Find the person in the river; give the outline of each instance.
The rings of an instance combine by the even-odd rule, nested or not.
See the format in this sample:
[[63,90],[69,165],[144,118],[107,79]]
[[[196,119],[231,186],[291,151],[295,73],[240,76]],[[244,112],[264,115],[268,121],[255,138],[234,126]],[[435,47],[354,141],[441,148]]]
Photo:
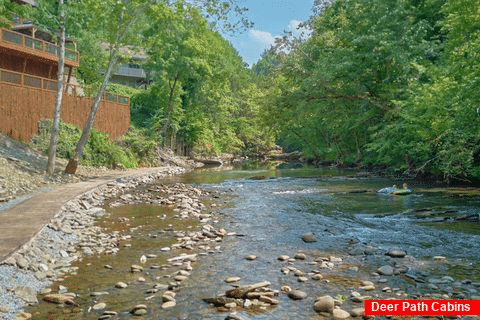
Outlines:
[[410,189],[407,183],[404,183],[403,186],[403,190],[405,190],[407,192],[412,193],[413,191],[414,190]]
[[407,195],[413,193],[413,190],[409,188],[408,184],[406,183],[404,183],[402,188],[400,189],[395,190],[390,194],[397,195]]
[[396,190],[398,190],[398,188],[395,184],[391,187],[386,187],[381,189],[377,191],[378,193],[389,194],[395,191]]

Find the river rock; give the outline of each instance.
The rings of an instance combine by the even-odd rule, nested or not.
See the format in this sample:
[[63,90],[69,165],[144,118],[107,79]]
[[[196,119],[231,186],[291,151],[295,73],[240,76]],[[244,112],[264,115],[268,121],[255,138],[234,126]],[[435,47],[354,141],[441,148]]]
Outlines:
[[176,303],[174,299],[173,301],[169,301],[165,302],[161,305],[161,308],[164,309],[170,308],[176,306]]
[[236,302],[228,302],[230,303],[226,303],[224,306],[229,309],[235,309],[237,306]]
[[394,271],[393,267],[388,265],[384,265],[386,266],[383,266],[378,269],[377,270],[378,273],[382,275],[389,276],[393,275]]
[[[307,297],[307,293],[296,289],[294,290],[289,291],[287,295],[290,299],[295,300],[301,300]],[[283,289],[282,291],[284,291]]]
[[323,276],[321,274],[317,273],[313,275],[312,274],[312,279],[317,281],[323,279]]
[[246,319],[234,313],[230,313],[225,319],[226,320],[244,320]]
[[16,263],[18,267],[22,269],[26,269],[29,265],[29,263],[27,259],[22,256],[18,256],[16,259]]
[[296,253],[294,257],[296,259],[300,260],[304,260],[306,259],[306,255],[304,253],[300,252],[298,253]]
[[139,304],[132,308],[133,309],[129,312],[132,314],[136,316],[138,316],[145,315],[147,312],[147,306],[143,304]]
[[59,294],[47,294],[41,299],[44,301],[57,304],[74,304],[73,299],[71,295]]
[[285,261],[289,259],[289,256],[287,255],[282,255],[277,258],[277,259],[281,261]]
[[247,260],[252,261],[257,259],[257,256],[255,255],[249,255],[244,258]]
[[116,288],[123,289],[128,287],[128,285],[126,283],[122,282],[117,282],[115,286]]
[[36,296],[36,292],[32,289],[28,287],[21,286],[14,288],[15,295],[19,298],[26,302],[28,304],[34,304],[38,303],[37,297]]
[[92,308],[94,310],[102,310],[106,308],[106,303],[99,303],[95,304]]
[[143,271],[143,267],[138,265],[132,265],[131,268],[131,272],[139,272]]
[[344,310],[338,308],[334,308],[336,309],[333,309],[333,317],[337,319],[346,319],[350,317],[350,313]]
[[225,279],[226,284],[227,283],[231,283],[240,281],[241,279],[240,277],[236,277],[232,276],[233,277],[229,277]]
[[282,292],[283,292],[287,293],[292,291],[291,287],[287,286],[282,286],[280,290]]
[[173,296],[164,294],[163,296],[162,294],[162,302],[176,301],[175,300],[175,298]]
[[332,313],[334,309],[335,305],[334,299],[331,296],[327,295],[325,296],[319,297],[316,301],[313,308],[316,312],[321,313],[321,312]]
[[364,313],[364,308],[355,308],[353,309],[352,309],[350,313],[352,317],[363,317]]
[[302,240],[307,243],[309,243],[316,242],[317,240],[313,233],[309,232],[311,233],[306,233],[301,236]]
[[384,254],[394,258],[402,258],[406,256],[406,252],[402,250],[398,249],[391,249]]

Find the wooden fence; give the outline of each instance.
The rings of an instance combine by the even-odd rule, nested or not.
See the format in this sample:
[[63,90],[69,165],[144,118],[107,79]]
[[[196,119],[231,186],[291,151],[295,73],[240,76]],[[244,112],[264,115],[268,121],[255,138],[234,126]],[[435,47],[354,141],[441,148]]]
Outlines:
[[[19,141],[26,143],[38,132],[38,124],[41,119],[52,119],[54,110],[56,82],[48,79],[0,69],[0,131]],[[93,127],[107,134],[113,139],[118,139],[126,133],[130,126],[130,103],[127,97],[107,93],[103,98]],[[82,128],[87,120],[94,98],[78,96],[74,94],[75,90],[67,90],[63,96],[61,118],[64,122],[76,125]]]

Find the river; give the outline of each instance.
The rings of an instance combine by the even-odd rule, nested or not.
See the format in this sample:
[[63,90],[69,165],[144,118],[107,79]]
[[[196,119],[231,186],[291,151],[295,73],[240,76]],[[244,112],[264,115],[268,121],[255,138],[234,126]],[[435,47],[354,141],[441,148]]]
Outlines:
[[[201,300],[221,294],[231,286],[223,281],[230,276],[239,276],[243,285],[267,280],[276,291],[283,286],[300,289],[309,295],[305,300],[293,301],[283,294],[278,295],[279,305],[259,313],[250,313],[240,309],[238,314],[248,319],[317,319],[312,307],[316,296],[329,295],[345,301],[343,308],[348,311],[357,306],[349,299],[353,291],[360,291],[361,280],[374,281],[376,288],[373,295],[380,297],[420,297],[434,295],[461,298],[479,297],[480,275],[480,228],[478,222],[453,222],[456,217],[475,215],[480,207],[480,196],[456,196],[420,183],[411,182],[414,194],[403,196],[382,195],[374,191],[386,186],[404,183],[373,176],[352,170],[322,169],[307,167],[278,166],[253,166],[227,170],[201,170],[169,179],[160,183],[184,182],[200,188],[220,191],[228,195],[217,224],[231,233],[212,253],[199,258],[191,275],[176,296],[177,307],[166,310],[158,310],[144,319],[225,319],[226,312],[220,312]],[[280,272],[288,264],[277,259],[281,255],[293,256],[299,252],[304,252],[308,258],[304,261],[297,261],[290,264],[307,273],[318,267],[319,257],[332,262],[330,266],[320,270],[324,277],[322,281],[299,282],[296,276]],[[398,275],[386,276],[372,275],[380,266],[391,265],[401,271]],[[384,254],[391,249],[400,249],[407,253],[406,258],[394,259]],[[317,242],[304,242],[301,236],[311,232]],[[255,260],[244,259],[250,255],[258,256]],[[128,313],[119,318],[129,318]],[[128,205],[121,210],[130,210]]]

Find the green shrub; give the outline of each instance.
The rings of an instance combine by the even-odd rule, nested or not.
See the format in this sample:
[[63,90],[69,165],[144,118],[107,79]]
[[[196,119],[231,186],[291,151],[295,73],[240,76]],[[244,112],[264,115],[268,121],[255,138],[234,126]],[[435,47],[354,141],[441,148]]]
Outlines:
[[157,153],[158,142],[155,138],[148,135],[145,130],[136,128],[137,127],[132,126],[126,135],[123,144],[122,142],[123,147],[138,158],[138,164],[141,166],[151,166],[156,165]]
[[[91,166],[104,166],[114,168],[120,165],[126,168],[136,167],[140,164],[149,163],[153,163],[153,155],[151,150],[155,149],[151,142],[146,138],[142,138],[142,133],[128,134],[125,143],[126,147],[122,149],[122,144],[113,141],[106,135],[96,129],[92,129],[88,142],[85,146],[83,155],[80,164]],[[76,145],[81,135],[81,129],[73,125],[60,122],[59,131],[59,136],[57,148],[57,156],[63,158],[69,159],[73,156]],[[48,153],[52,120],[42,120],[39,125],[39,134],[33,138],[32,143],[35,147],[46,153]],[[150,162],[143,161],[147,157]],[[142,139],[149,142],[141,143]]]

